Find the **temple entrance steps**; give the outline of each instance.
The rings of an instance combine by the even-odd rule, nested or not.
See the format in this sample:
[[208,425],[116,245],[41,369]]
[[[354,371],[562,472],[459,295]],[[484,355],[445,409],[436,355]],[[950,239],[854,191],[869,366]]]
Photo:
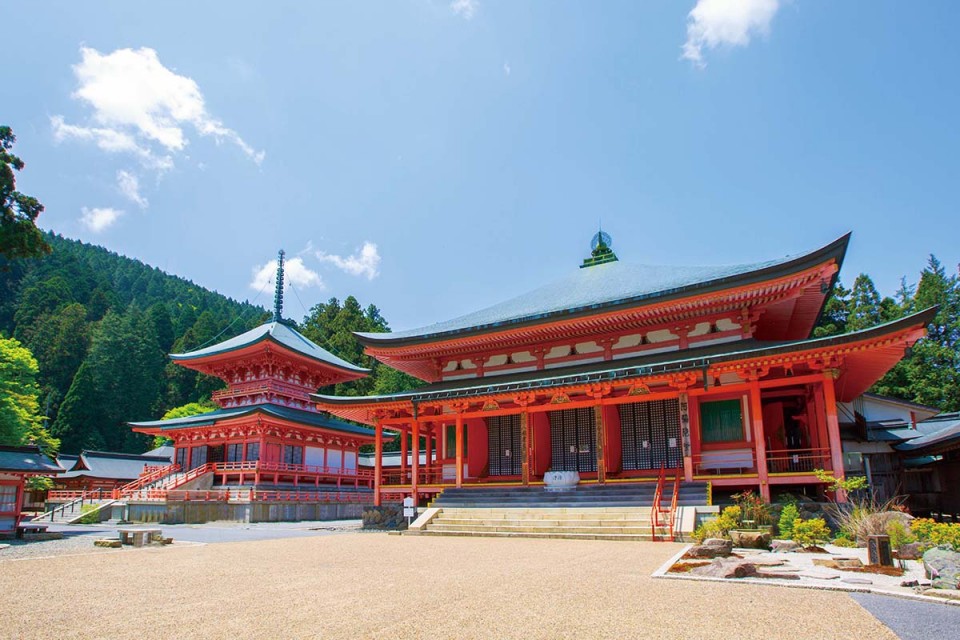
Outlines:
[[[602,485],[581,485],[572,490],[552,492],[546,490],[541,486],[519,487],[493,487],[449,488],[444,490],[430,506],[448,508],[521,507],[652,507],[656,492],[656,482],[637,483],[610,483]],[[690,506],[705,505],[709,503],[709,488],[706,482],[685,482],[680,484],[676,506]],[[668,506],[672,503],[673,485],[669,484],[664,487],[661,504]]]
[[560,508],[522,509],[512,508],[490,509],[462,508],[443,508],[420,533],[424,535],[589,539],[648,541],[652,539],[651,510],[646,507],[588,507],[584,508]]
[[[561,492],[548,492],[542,487],[495,487],[447,489],[431,504],[422,521],[418,520],[411,528],[411,533],[426,535],[588,539],[643,541],[666,538],[669,527],[662,522],[657,531],[653,529],[653,505],[657,486],[652,483],[621,483],[610,485],[582,485],[573,490]],[[682,537],[684,531],[691,531],[698,508],[705,508],[709,500],[709,489],[706,483],[681,483],[677,498],[677,510],[673,515],[677,535]],[[673,499],[673,486],[665,487],[661,503],[669,509]]]

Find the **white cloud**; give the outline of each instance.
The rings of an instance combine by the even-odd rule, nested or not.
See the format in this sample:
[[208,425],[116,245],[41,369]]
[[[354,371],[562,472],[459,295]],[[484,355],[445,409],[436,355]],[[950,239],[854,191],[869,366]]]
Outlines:
[[509,64],[505,62],[503,66],[504,73],[509,76],[511,73],[511,68]]
[[[301,257],[295,257],[286,261],[284,265],[284,285],[286,289],[291,283],[298,287],[317,287],[323,290],[325,286],[319,274],[306,266]],[[272,261],[261,266],[253,268],[253,278],[249,284],[250,288],[259,291],[265,289],[267,285],[275,282],[276,262]]]
[[131,173],[123,170],[117,171],[117,183],[118,189],[122,195],[144,209],[148,207],[148,202],[146,198],[141,195],[139,191],[139,181],[137,177]]
[[377,245],[370,242],[365,242],[358,252],[352,255],[344,257],[319,251],[315,254],[319,260],[332,264],[351,275],[366,276],[368,280],[374,279],[379,273],[379,266],[381,259],[379,255]]
[[779,0],[698,0],[695,6],[688,15],[687,30],[687,39],[683,46],[682,58],[690,61],[701,68],[705,66],[703,55],[704,49],[712,49],[722,46],[745,46],[749,44],[752,36],[756,34],[766,35],[769,31],[769,26],[780,5]]
[[61,115],[51,119],[56,139],[72,138],[91,141],[104,151],[135,153],[146,166],[159,169],[172,167],[171,154],[182,152],[189,142],[186,130],[187,124],[200,135],[235,144],[246,155],[258,164],[264,159],[264,152],[255,150],[237,133],[207,111],[204,98],[197,83],[191,78],[179,75],[162,64],[155,50],[148,48],[122,49],[106,54],[84,46],[81,50],[81,62],[73,67],[79,88],[71,95],[92,108],[91,125],[74,125],[65,123]]
[[99,233],[106,229],[115,223],[120,216],[123,215],[123,211],[108,207],[100,208],[91,208],[83,207],[81,210],[82,214],[80,220],[81,223],[94,233]]
[[468,20],[472,19],[476,13],[479,6],[479,0],[452,0],[449,6],[454,13]]

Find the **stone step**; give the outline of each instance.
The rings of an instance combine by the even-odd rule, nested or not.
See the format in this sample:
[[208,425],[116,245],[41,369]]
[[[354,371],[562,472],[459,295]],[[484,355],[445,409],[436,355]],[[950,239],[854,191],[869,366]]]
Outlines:
[[505,506],[504,507],[463,508],[455,507],[441,507],[444,514],[459,513],[471,516],[503,515],[507,517],[515,517],[523,515],[543,515],[556,516],[560,515],[572,517],[585,517],[592,518],[602,516],[647,517],[651,512],[651,508],[634,506],[622,507],[548,507],[534,508]]
[[649,534],[605,534],[583,533],[551,533],[529,532],[477,532],[461,530],[439,531],[432,532],[428,529],[423,531],[418,535],[470,537],[524,538],[551,539],[609,540],[614,541],[651,541],[653,537]]
[[615,520],[609,519],[548,519],[528,518],[524,519],[484,518],[448,517],[442,514],[434,519],[430,524],[461,524],[465,525],[480,524],[494,526],[576,526],[581,527],[604,526],[649,526],[650,519],[619,519]]
[[521,526],[514,526],[498,524],[479,523],[465,524],[450,524],[442,522],[430,524],[427,530],[443,532],[455,531],[486,532],[533,533],[562,533],[585,534],[650,534],[653,528],[649,526],[572,526],[566,525],[544,526],[527,525]]

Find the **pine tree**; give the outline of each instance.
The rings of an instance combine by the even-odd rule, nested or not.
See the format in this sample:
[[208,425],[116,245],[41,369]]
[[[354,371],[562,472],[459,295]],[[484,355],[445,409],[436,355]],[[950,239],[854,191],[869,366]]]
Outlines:
[[818,338],[841,334],[847,332],[847,322],[849,310],[849,304],[850,290],[845,289],[838,277],[828,296],[820,318],[813,332],[813,337]]
[[846,331],[856,331],[878,325],[882,320],[881,302],[879,294],[872,280],[868,275],[861,273],[855,280],[849,296],[846,327]]

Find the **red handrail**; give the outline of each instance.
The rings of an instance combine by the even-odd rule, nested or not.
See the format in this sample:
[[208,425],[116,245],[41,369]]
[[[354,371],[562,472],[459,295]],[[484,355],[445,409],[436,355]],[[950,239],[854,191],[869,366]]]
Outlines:
[[665,465],[662,464],[658,474],[657,485],[654,496],[651,512],[651,540],[657,541],[658,530],[660,526],[659,521],[659,515],[663,489],[665,478]]

